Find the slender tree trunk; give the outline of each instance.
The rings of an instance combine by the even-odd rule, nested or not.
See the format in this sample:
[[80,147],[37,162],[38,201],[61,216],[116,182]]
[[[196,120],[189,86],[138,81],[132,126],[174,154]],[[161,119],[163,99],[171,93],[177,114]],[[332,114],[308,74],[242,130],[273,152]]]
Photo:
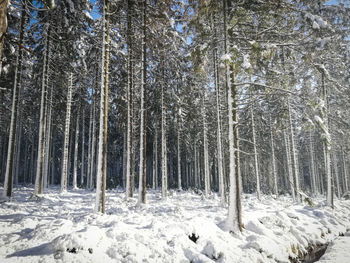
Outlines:
[[82,114],[82,122],[81,120],[82,128],[82,133],[81,150],[81,174],[80,181],[80,185],[82,188],[84,184],[85,170],[85,110],[83,107]]
[[133,139],[133,85],[134,87],[133,78],[133,27],[132,22],[133,4],[133,0],[128,0],[127,21],[127,39],[128,45],[127,43],[128,59],[128,76],[127,99],[127,142],[126,165],[126,197],[132,197],[134,190],[134,159],[133,144],[134,146]]
[[107,159],[107,142],[108,120],[108,92],[109,76],[108,72],[109,66],[109,59],[110,37],[109,33],[110,27],[110,4],[109,0],[104,0],[103,27],[104,32],[103,37],[102,64],[101,77],[101,89],[100,93],[101,97],[100,106],[100,122],[99,133],[98,156],[97,181],[96,192],[96,200],[95,211],[105,213],[105,201],[106,181]]
[[312,135],[312,131],[310,131],[309,134],[309,145],[310,163],[309,165],[310,169],[310,175],[311,189],[312,195],[317,195],[318,193],[318,188],[316,182],[315,168],[314,159],[313,141]]
[[68,163],[69,147],[68,147],[70,139],[70,127],[71,107],[73,83],[73,74],[71,71],[69,74],[69,80],[67,96],[67,104],[66,113],[64,138],[63,151],[62,161],[63,161],[62,165],[61,178],[61,192],[66,192],[67,190],[68,176],[69,172]]
[[273,128],[272,124],[271,115],[269,120],[270,124],[270,133],[271,145],[272,163],[272,169],[274,185],[274,191],[277,198],[278,196],[278,187],[277,174],[276,167],[275,156],[274,143]]
[[344,184],[343,182],[344,188],[344,192],[347,192],[349,190],[348,186],[347,173],[348,173],[347,171],[346,160],[344,152],[344,150],[342,150],[343,167],[343,178]]
[[[165,79],[164,74],[164,63],[162,63],[163,65],[163,80],[161,88],[161,140],[161,153],[162,159],[161,157],[162,177],[162,198],[166,200],[167,198],[167,189],[168,185],[167,180],[168,182],[167,175],[167,152],[166,131],[166,115],[165,110],[164,95],[165,91],[164,90],[164,83]],[[164,61],[164,56],[163,59]]]
[[48,185],[49,171],[50,148],[51,142],[51,124],[52,106],[53,88],[51,85],[50,93],[50,97],[46,106],[46,110],[48,107],[48,117],[46,125],[47,128],[46,129],[45,141],[44,164],[43,173],[44,171],[43,185],[44,189],[46,189]]
[[208,197],[210,193],[210,189],[209,172],[209,165],[208,148],[207,129],[206,119],[205,102],[205,90],[203,96],[202,100],[203,102],[202,108],[203,128],[203,133],[204,161],[204,193],[206,197]]
[[250,110],[251,115],[252,129],[252,133],[254,152],[254,164],[256,180],[256,185],[257,197],[259,201],[261,199],[260,180],[259,170],[258,163],[258,156],[256,144],[255,124],[254,120],[253,105]]
[[140,121],[140,149],[139,172],[139,195],[138,202],[145,204],[146,202],[146,187],[145,183],[146,179],[146,174],[144,170],[145,161],[146,157],[145,150],[145,141],[146,137],[145,124],[145,113],[144,98],[144,94],[146,86],[146,28],[146,0],[143,0],[143,4],[142,27],[143,32],[142,41],[142,56],[141,61],[142,65],[141,74],[141,87],[140,94],[141,98]]
[[78,149],[79,131],[79,122],[80,116],[78,111],[78,115],[76,121],[75,139],[74,146],[74,158],[73,175],[73,189],[77,189],[77,179],[78,161]]
[[299,204],[300,200],[300,196],[299,191],[300,191],[299,180],[299,172],[298,161],[297,150],[295,144],[295,140],[293,124],[292,119],[292,113],[290,105],[290,99],[289,95],[287,100],[288,105],[289,121],[289,125],[291,140],[291,150],[292,154],[294,170],[295,186],[295,192],[296,200]]
[[[228,63],[225,63],[225,87],[227,91],[228,116],[229,134],[229,172],[230,186],[229,201],[228,216],[226,226],[228,230],[233,232],[237,232],[242,230],[240,209],[240,198],[239,179],[236,173],[235,150],[237,150],[234,146],[235,142],[234,125],[234,100],[233,96],[236,87],[233,85],[231,86],[230,72]],[[228,55],[227,34],[227,23],[226,14],[228,13],[226,0],[223,0],[224,8],[223,12],[224,14],[224,53]]]
[[214,72],[215,78],[214,76],[216,95],[216,101],[217,133],[217,157],[218,175],[219,187],[218,185],[220,199],[222,204],[225,202],[224,182],[223,167],[222,145],[221,144],[222,139],[221,138],[221,126],[220,105],[220,97],[219,80],[219,76],[217,62],[217,49],[215,48],[213,52],[214,52]]
[[86,188],[89,189],[91,184],[92,183],[90,183],[92,175],[91,174],[91,170],[92,160],[91,156],[92,150],[91,152],[92,144],[92,129],[93,107],[93,102],[90,106],[90,113],[89,130],[88,147],[88,164],[87,171]]
[[291,190],[291,194],[292,194],[293,201],[295,201],[295,196],[294,183],[292,169],[291,159],[290,154],[289,139],[286,133],[286,130],[283,130],[283,134],[285,145],[286,152],[286,156],[288,175],[288,179]]
[[336,152],[333,152],[332,157],[333,161],[334,173],[334,178],[336,190],[337,197],[340,199],[341,195],[340,188],[339,179],[338,166],[338,162]]
[[[12,197],[13,178],[16,141],[17,133],[17,124],[19,101],[18,97],[20,91],[22,70],[23,50],[22,48],[18,48],[16,63],[14,84],[12,101],[10,129],[8,145],[7,162],[5,176],[4,186],[4,190],[3,195],[8,197]],[[0,5],[0,67],[0,76],[2,67],[1,58],[7,23],[6,11],[7,9],[8,1],[4,0]],[[26,3],[24,0],[22,6],[23,10],[21,14],[21,19],[20,34],[19,43],[22,44],[24,39],[25,30],[26,10],[25,12]]]
[[39,139],[38,143],[37,162],[36,169],[35,190],[35,194],[42,194],[43,174],[44,150],[45,135],[46,119],[45,104],[46,106],[46,92],[47,88],[49,71],[50,47],[50,33],[51,27],[49,23],[47,24],[46,45],[46,52],[44,52],[44,68],[42,78],[42,90],[41,99],[40,116]]
[[178,190],[182,190],[181,173],[181,155],[180,138],[180,132],[181,134],[180,127],[180,116],[178,116],[177,123],[178,127],[177,128],[177,168],[178,186]]
[[93,112],[92,131],[91,150],[91,158],[90,173],[90,177],[88,189],[93,189],[94,187],[94,179],[96,164],[95,152],[96,146],[96,97],[94,97],[93,104]]
[[153,151],[154,157],[154,161],[153,176],[153,189],[157,189],[158,187],[158,131],[156,127],[155,130],[154,147]]

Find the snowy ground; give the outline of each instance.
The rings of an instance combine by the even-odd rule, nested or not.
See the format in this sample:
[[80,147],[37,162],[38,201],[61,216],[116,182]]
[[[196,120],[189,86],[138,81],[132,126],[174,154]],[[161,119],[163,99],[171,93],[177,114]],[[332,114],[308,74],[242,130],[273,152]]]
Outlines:
[[[295,258],[298,254],[305,253],[310,245],[323,244],[338,238],[340,232],[346,235],[340,240],[350,240],[346,233],[350,228],[350,201],[336,201],[334,210],[327,207],[323,201],[316,200],[313,208],[304,205],[291,205],[291,200],[287,197],[281,197],[277,200],[265,195],[259,203],[254,195],[243,195],[243,220],[245,229],[242,234],[234,235],[224,231],[220,227],[226,217],[227,207],[219,207],[219,200],[215,195],[206,200],[197,194],[186,192],[172,192],[167,201],[161,201],[159,192],[149,192],[147,206],[136,207],[137,198],[125,202],[125,194],[117,191],[108,191],[107,196],[107,215],[100,215],[93,212],[95,193],[83,190],[70,191],[64,194],[59,194],[58,189],[52,189],[38,200],[29,199],[33,189],[29,188],[22,188],[15,191],[13,201],[0,204],[0,262],[159,262],[289,262],[289,257]],[[193,235],[199,239],[195,243],[188,238]],[[332,253],[340,253],[334,246],[330,245]],[[328,250],[324,256],[326,261]]]
[[346,263],[350,261],[350,233],[346,233],[345,236],[341,236],[332,241],[328,247],[325,254],[322,256],[319,262],[320,263],[342,262]]

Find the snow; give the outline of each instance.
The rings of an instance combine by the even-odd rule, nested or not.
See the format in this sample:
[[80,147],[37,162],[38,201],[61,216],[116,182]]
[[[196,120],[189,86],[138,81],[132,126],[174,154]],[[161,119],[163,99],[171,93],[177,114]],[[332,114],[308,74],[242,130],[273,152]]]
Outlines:
[[326,252],[325,253],[318,262],[322,263],[326,263],[335,262],[344,263],[349,261],[349,256],[350,238],[350,234],[348,233],[344,235],[346,236],[341,236],[337,238],[333,241],[331,243],[327,248]]
[[[339,233],[345,233],[350,227],[350,200],[335,201],[335,209],[333,210],[325,205],[324,198],[314,200],[315,207],[304,206],[306,204],[293,205],[290,197],[280,196],[277,200],[270,196],[261,196],[261,201],[257,201],[256,196],[246,194],[242,195],[243,205],[243,219],[244,229],[241,234],[232,234],[222,229],[227,215],[227,207],[220,205],[220,198],[213,194],[208,199],[191,192],[178,191],[168,195],[167,201],[162,201],[160,191],[151,191],[147,193],[148,205],[137,207],[137,195],[133,198],[125,199],[125,192],[115,190],[107,192],[106,215],[94,213],[95,192],[85,190],[70,190],[63,194],[59,194],[59,188],[53,188],[37,199],[29,199],[34,188],[15,189],[13,201],[0,204],[0,262],[109,262],[231,262],[289,262],[288,256],[296,257],[298,253],[304,253],[310,244],[322,244],[336,240],[323,257],[325,261],[341,250],[348,252],[344,247],[349,244],[350,236],[338,237]],[[189,238],[193,233],[198,238],[195,243]],[[347,262],[338,260],[333,262]]]

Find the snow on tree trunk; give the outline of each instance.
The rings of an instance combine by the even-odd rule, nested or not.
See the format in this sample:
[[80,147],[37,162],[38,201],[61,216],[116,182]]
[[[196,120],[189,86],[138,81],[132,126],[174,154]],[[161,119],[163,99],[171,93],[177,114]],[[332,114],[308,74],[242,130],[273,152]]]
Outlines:
[[252,106],[250,110],[251,115],[252,133],[253,142],[254,152],[254,163],[256,179],[256,185],[257,197],[259,201],[261,197],[260,183],[260,179],[258,163],[258,156],[256,144],[255,125],[254,119],[253,106]]
[[[229,136],[228,134],[229,142],[229,178],[230,182],[229,199],[228,216],[226,220],[226,229],[233,232],[237,232],[241,230],[239,208],[240,204],[239,191],[239,187],[237,183],[235,161],[234,136],[233,98],[231,87],[229,67],[227,62],[225,62],[225,86],[227,93],[228,115]],[[227,25],[226,16],[227,12],[226,0],[223,0],[223,4],[224,8],[223,10],[224,16],[224,51],[227,55]]]
[[178,189],[180,190],[182,189],[181,174],[181,156],[180,139],[180,116],[178,116],[177,123],[177,157],[177,167],[178,185]]
[[310,164],[309,163],[310,171],[310,177],[311,187],[311,191],[313,195],[317,195],[318,193],[318,187],[316,182],[315,167],[314,158],[313,141],[312,131],[310,131],[309,134],[309,146]]
[[214,65],[214,76],[216,96],[216,109],[217,131],[217,158],[218,176],[218,180],[219,186],[218,184],[220,200],[222,204],[225,203],[224,181],[223,170],[223,161],[221,140],[221,127],[220,106],[220,95],[219,82],[219,78],[217,62],[217,49],[214,49],[213,54],[214,52],[214,59],[213,57]]
[[82,128],[82,133],[81,150],[81,174],[80,181],[80,185],[82,188],[84,184],[85,170],[85,110],[83,107],[82,114],[82,118],[81,122]]
[[154,142],[153,151],[154,159],[153,157],[154,162],[153,169],[153,178],[152,187],[153,189],[157,189],[158,187],[158,131],[156,127],[155,129],[155,133]]
[[91,170],[92,160],[91,156],[92,152],[91,153],[92,143],[92,127],[93,109],[93,105],[94,104],[90,105],[90,113],[89,130],[88,147],[88,164],[87,171],[86,188],[88,189],[90,188],[91,174]]
[[276,168],[275,152],[274,148],[274,144],[273,127],[272,125],[271,114],[269,119],[270,125],[270,138],[271,142],[272,166],[272,170],[274,185],[274,191],[277,198],[278,196],[278,182]]
[[131,0],[126,1],[128,5],[127,14],[127,40],[128,62],[128,67],[127,71],[128,77],[127,76],[128,81],[127,94],[127,141],[126,164],[126,197],[132,197],[134,189],[134,179],[133,162],[134,160],[133,155],[134,155],[133,150],[133,84],[133,45],[132,38],[133,34],[132,21],[133,6]]
[[47,104],[48,104],[48,115],[46,132],[45,139],[45,150],[44,169],[44,174],[43,187],[44,189],[47,188],[48,184],[49,168],[50,150],[51,140],[51,128],[52,104],[53,91],[53,87],[51,85],[50,93],[50,97]]
[[96,189],[96,194],[95,211],[105,213],[105,195],[106,187],[107,153],[107,140],[108,118],[108,86],[109,76],[108,72],[109,66],[109,58],[110,38],[109,34],[110,16],[110,4],[109,0],[105,0],[103,7],[103,42],[101,68],[101,79],[100,102],[100,121],[99,130],[98,153],[97,171],[96,178],[97,182]]
[[73,189],[77,189],[77,179],[78,161],[78,149],[79,131],[79,120],[80,118],[79,111],[76,120],[75,140],[74,143],[74,157],[73,174]]
[[[168,188],[167,181],[167,152],[166,131],[166,120],[164,98],[164,83],[162,83],[161,92],[161,143],[161,152],[162,182],[162,197],[165,201],[167,198],[167,186]],[[165,81],[164,77],[163,76],[163,81]]]
[[[14,165],[15,151],[17,132],[17,124],[19,101],[19,95],[21,83],[22,67],[23,53],[23,49],[19,48],[17,53],[14,84],[12,102],[11,111],[11,115],[10,130],[8,144],[7,160],[5,176],[3,196],[12,197],[12,192],[13,181]],[[0,3],[0,14],[5,16],[1,16],[0,21],[0,75],[1,73],[2,63],[1,57],[7,24],[6,12],[8,1],[6,0]],[[22,44],[24,39],[25,28],[26,12],[22,10],[21,17],[21,21],[19,43]],[[22,8],[26,7],[25,6],[25,2],[24,0]]]
[[341,195],[340,189],[339,178],[338,167],[338,163],[337,156],[335,152],[333,152],[332,157],[333,161],[334,177],[337,197],[340,199]]
[[204,161],[204,194],[207,198],[209,196],[210,190],[209,171],[209,165],[208,148],[207,129],[206,117],[205,102],[205,89],[204,91],[202,101],[203,105],[202,106],[203,129],[203,133]]
[[44,52],[44,67],[42,77],[42,92],[41,96],[40,115],[39,138],[38,144],[37,159],[36,171],[35,188],[35,194],[42,194],[43,169],[44,155],[45,130],[46,124],[46,114],[45,110],[46,98],[45,98],[48,81],[48,74],[49,64],[50,56],[49,58],[50,50],[50,32],[51,28],[48,23],[46,26],[46,52]]
[[295,144],[294,130],[293,126],[292,117],[292,113],[290,105],[290,98],[288,95],[287,101],[288,105],[289,121],[289,127],[291,139],[291,149],[293,161],[294,171],[295,187],[295,191],[296,201],[299,202],[300,202],[300,197],[299,190],[300,192],[299,179],[299,172],[298,161],[297,150]]
[[146,133],[145,128],[145,112],[144,99],[144,95],[146,84],[146,26],[145,22],[146,16],[146,1],[144,0],[143,3],[142,27],[143,32],[142,41],[142,56],[141,61],[142,65],[141,74],[141,84],[140,89],[141,87],[140,93],[141,99],[140,97],[141,102],[140,109],[140,148],[139,171],[139,193],[138,200],[139,204],[141,203],[146,204],[146,187],[145,183],[146,175],[144,170],[145,158],[146,158],[145,153],[145,142],[146,136],[145,138]]
[[343,182],[344,192],[345,192],[349,190],[348,185],[347,175],[346,160],[344,150],[342,150],[342,154],[343,166],[343,178],[344,184]]
[[292,169],[290,153],[289,140],[289,139],[287,135],[286,130],[283,130],[283,134],[285,145],[286,155],[287,167],[288,175],[288,179],[290,187],[293,200],[294,202],[295,200],[295,196],[294,183]]
[[61,192],[63,192],[67,191],[68,175],[69,171],[68,164],[69,146],[68,148],[69,143],[70,127],[71,107],[73,82],[73,74],[71,71],[69,74],[69,80],[67,96],[67,100],[66,113],[64,138],[63,149],[62,163],[61,178]]

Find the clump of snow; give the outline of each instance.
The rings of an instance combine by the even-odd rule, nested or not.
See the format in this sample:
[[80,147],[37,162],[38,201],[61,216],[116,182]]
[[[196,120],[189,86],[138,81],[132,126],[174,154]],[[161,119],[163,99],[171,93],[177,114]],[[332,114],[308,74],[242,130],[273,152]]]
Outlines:
[[[350,228],[350,200],[336,200],[334,210],[326,206],[322,198],[313,200],[314,206],[293,205],[290,196],[280,196],[277,200],[269,196],[262,196],[259,202],[255,195],[243,194],[243,220],[244,228],[242,233],[231,233],[222,229],[227,215],[227,207],[220,206],[220,199],[215,195],[205,200],[195,193],[179,191],[169,196],[167,201],[161,201],[159,191],[149,191],[148,196],[148,205],[137,207],[137,197],[125,200],[125,193],[116,190],[107,192],[107,215],[93,213],[95,193],[83,190],[75,190],[60,194],[59,188],[51,189],[38,200],[28,199],[34,189],[28,188],[15,190],[13,200],[0,204],[0,262],[130,262],[231,262],[289,262],[289,257],[294,258],[305,253],[310,246],[330,242]],[[190,239],[193,234],[196,238],[195,242]]]

